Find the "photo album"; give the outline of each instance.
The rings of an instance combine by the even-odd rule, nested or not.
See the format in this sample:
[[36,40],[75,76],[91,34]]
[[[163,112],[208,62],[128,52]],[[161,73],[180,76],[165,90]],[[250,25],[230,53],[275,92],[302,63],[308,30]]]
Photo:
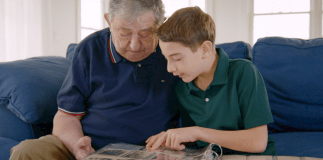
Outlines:
[[[144,146],[135,145],[131,144],[123,143],[113,143],[106,146],[91,154],[87,157],[82,160],[143,160],[141,159],[150,160],[214,160],[221,159],[222,155],[223,154],[219,155],[211,149],[215,144],[210,144],[209,146],[199,149],[191,149],[175,150],[164,147],[160,147],[158,150],[151,151]],[[222,151],[221,147],[219,146]]]

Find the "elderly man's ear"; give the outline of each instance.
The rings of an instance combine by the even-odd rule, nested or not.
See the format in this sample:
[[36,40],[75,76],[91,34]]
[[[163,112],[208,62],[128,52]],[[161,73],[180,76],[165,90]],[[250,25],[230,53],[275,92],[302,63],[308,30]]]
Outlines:
[[108,13],[106,13],[105,12],[104,17],[107,22],[109,26],[111,26],[110,23],[108,16]]

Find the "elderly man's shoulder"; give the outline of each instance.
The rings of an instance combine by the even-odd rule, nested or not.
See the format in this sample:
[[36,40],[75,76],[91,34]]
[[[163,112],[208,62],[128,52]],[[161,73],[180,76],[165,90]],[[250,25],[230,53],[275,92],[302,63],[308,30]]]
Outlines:
[[89,35],[82,40],[81,41],[78,45],[78,47],[81,47],[93,44],[107,43],[108,40],[110,36],[110,30],[109,28],[105,28],[105,29],[100,30],[93,33]]

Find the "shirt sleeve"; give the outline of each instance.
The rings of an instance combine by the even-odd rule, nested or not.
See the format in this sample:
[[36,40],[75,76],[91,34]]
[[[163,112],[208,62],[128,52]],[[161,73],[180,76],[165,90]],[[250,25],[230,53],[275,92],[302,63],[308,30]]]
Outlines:
[[72,63],[67,74],[58,94],[57,99],[58,105],[58,109],[66,113],[74,115],[84,115],[86,110],[86,100],[89,94],[88,79],[88,67],[87,58],[85,53],[87,53],[85,47],[76,46],[75,52],[73,56]]
[[245,129],[253,128],[259,126],[274,122],[273,119],[268,99],[266,88],[262,77],[260,73],[256,67],[251,63],[246,63],[241,71],[241,76],[240,81],[237,85],[239,101],[239,105],[241,110],[241,114],[242,116]]

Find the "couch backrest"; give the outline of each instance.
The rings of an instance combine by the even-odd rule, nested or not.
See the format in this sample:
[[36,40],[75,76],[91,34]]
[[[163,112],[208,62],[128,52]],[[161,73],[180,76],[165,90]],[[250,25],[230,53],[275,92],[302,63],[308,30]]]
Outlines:
[[323,38],[307,40],[287,38],[277,37],[266,37],[258,40],[253,48],[252,54],[253,62],[261,73],[265,82],[269,100],[275,123],[268,125],[269,131],[272,132],[308,131],[323,131]]
[[217,44],[216,47],[221,47],[226,53],[230,59],[237,59],[237,58],[250,60],[251,62],[251,50],[252,50],[250,45],[248,43],[241,41],[235,41],[237,42],[225,43],[221,44]]
[[19,141],[25,139],[34,138],[51,133],[53,118],[57,111],[57,94],[65,77],[71,63],[71,60],[63,57],[58,57],[50,56],[48,57],[35,57],[17,61],[5,62],[0,63],[0,121],[0,136]]
[[[247,43],[242,41],[235,41],[237,42],[224,43],[220,44],[216,44],[216,47],[220,47],[226,52],[230,59],[235,59],[239,58],[242,59],[246,59],[251,60],[252,55],[252,49],[250,45],[250,44]],[[73,58],[74,52],[75,49],[78,44],[74,43],[72,43],[68,46],[66,54],[66,58],[71,59]]]
[[31,124],[25,122],[19,118],[8,109],[7,108],[8,100],[1,98],[0,99],[0,137],[12,139],[12,140],[21,141],[26,139],[30,139],[34,138],[32,126]]
[[71,61],[74,54],[74,51],[77,45],[76,43],[72,43],[70,44],[69,44],[67,49],[66,56],[67,59],[71,59]]

